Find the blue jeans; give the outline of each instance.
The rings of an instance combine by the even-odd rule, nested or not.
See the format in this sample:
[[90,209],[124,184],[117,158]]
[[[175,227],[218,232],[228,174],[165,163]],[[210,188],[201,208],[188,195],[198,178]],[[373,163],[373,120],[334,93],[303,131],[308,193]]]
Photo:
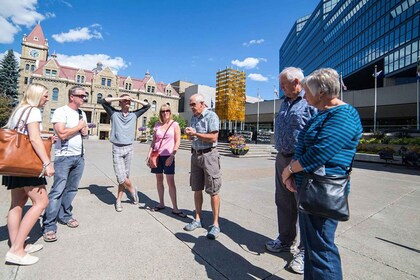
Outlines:
[[337,280],[341,280],[342,276],[341,261],[338,249],[334,243],[335,232],[338,224],[338,221],[315,216],[299,212],[299,216],[301,236],[305,249],[304,262],[304,280],[314,279],[318,280],[322,279]]
[[57,228],[57,220],[63,223],[67,223],[72,217],[72,202],[77,193],[79,184],[83,173],[85,163],[83,156],[61,156],[55,158],[54,164],[55,172],[53,185],[48,196],[49,202],[44,214],[43,221],[43,229],[44,233],[50,231],[56,232]]

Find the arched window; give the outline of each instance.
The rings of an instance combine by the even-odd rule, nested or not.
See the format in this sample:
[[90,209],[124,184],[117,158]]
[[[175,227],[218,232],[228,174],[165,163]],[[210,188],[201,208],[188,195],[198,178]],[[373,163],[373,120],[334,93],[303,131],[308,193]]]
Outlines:
[[103,95],[100,93],[98,93],[97,96],[97,103],[99,103],[102,99]]
[[52,100],[54,101],[58,101],[59,90],[58,88],[54,88],[53,91],[52,96]]
[[[89,93],[88,92],[84,92],[86,93],[86,99],[85,100],[89,100]],[[87,102],[89,101],[85,101]]]
[[35,68],[35,65],[31,65],[31,72],[34,72]]
[[25,69],[25,71],[29,71],[30,67],[30,65],[28,64],[26,64]]
[[156,112],[156,101],[154,101],[153,100],[152,105],[151,107],[153,112]]

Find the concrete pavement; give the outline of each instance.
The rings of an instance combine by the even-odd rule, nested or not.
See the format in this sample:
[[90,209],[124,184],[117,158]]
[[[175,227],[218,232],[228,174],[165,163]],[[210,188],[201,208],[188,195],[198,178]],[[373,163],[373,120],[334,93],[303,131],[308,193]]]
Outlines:
[[[31,241],[44,244],[44,249],[34,254],[40,257],[39,263],[28,267],[21,267],[0,263],[0,279],[293,279],[303,279],[303,277],[289,272],[283,268],[292,256],[286,253],[274,254],[263,249],[265,242],[277,236],[276,212],[274,201],[274,160],[263,158],[240,158],[222,157],[221,224],[222,233],[216,241],[206,239],[206,228],[210,225],[212,216],[208,195],[204,196],[204,228],[191,232],[184,231],[183,227],[193,216],[193,196],[189,186],[189,151],[178,151],[176,158],[176,179],[179,207],[188,214],[188,218],[183,219],[171,214],[171,202],[166,188],[165,195],[166,210],[151,212],[125,202],[121,214],[114,210],[116,182],[112,166],[111,145],[108,141],[88,140],[86,144],[86,166],[79,192],[74,202],[74,217],[80,221],[80,227],[73,229],[59,224],[57,242],[45,243],[42,239],[40,225],[36,225],[31,233]],[[397,166],[356,162],[352,177],[352,188],[350,198],[351,220],[340,224],[335,237],[341,254],[345,279],[420,279],[420,171]],[[135,158],[132,165],[131,178],[141,193],[140,201],[151,207],[158,203],[154,177],[144,163],[148,145],[135,143]],[[3,186],[0,190],[0,256],[3,258],[8,249],[6,219],[10,198],[9,192]]]

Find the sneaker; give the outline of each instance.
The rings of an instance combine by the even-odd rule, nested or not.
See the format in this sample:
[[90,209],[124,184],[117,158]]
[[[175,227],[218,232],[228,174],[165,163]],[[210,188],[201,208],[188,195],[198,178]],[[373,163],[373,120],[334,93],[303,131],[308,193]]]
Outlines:
[[133,204],[137,205],[139,202],[139,200],[138,191],[136,187],[134,187],[133,202]]
[[215,240],[213,239],[215,239],[219,236],[220,230],[220,228],[216,226],[212,225],[211,227],[210,225],[211,229],[208,233],[207,236],[207,238]]
[[39,259],[38,257],[32,256],[31,255],[27,253],[25,256],[21,257],[17,255],[7,252],[5,259],[6,263],[18,265],[31,265],[36,263]]
[[288,266],[290,270],[298,274],[304,274],[304,251],[303,249],[294,255],[293,259]]
[[118,201],[118,199],[115,203],[115,209],[117,212],[121,212],[123,210],[122,206],[121,201]]
[[202,221],[198,221],[194,219],[191,223],[187,224],[184,228],[184,230],[188,231],[192,231],[198,228],[201,228],[202,227],[201,222]]
[[268,251],[277,253],[280,252],[292,252],[293,250],[291,244],[286,244],[282,243],[278,238],[276,240],[272,240],[267,242],[265,246]]
[[31,254],[39,251],[44,248],[42,244],[28,244],[24,249],[25,252],[29,254]]

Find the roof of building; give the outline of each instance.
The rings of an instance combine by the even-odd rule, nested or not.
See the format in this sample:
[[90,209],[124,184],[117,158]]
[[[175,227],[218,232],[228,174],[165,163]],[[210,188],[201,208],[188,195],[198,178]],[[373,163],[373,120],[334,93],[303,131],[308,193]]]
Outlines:
[[27,42],[39,45],[46,45],[47,43],[41,26],[40,23],[38,23],[31,32],[26,38],[26,42]]

